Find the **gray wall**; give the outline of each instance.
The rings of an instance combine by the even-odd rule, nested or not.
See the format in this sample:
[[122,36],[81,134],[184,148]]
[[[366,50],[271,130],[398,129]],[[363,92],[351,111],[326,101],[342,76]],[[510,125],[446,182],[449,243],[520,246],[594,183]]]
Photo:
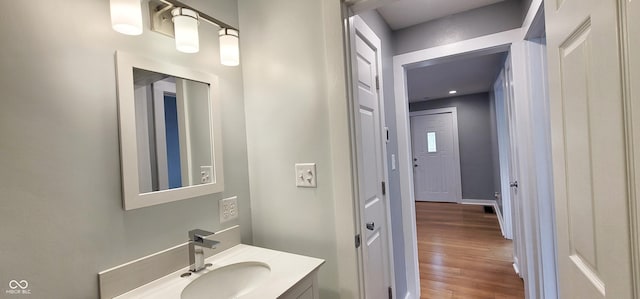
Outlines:
[[494,189],[494,170],[493,151],[491,133],[491,124],[490,101],[488,93],[476,94],[414,103],[410,103],[410,111],[417,111],[450,107],[456,107],[458,116],[458,126],[462,187],[462,199],[493,199],[494,192],[500,189]]
[[196,185],[200,183],[201,175],[201,171],[200,166],[210,166],[214,164],[211,159],[211,145],[210,141],[211,131],[206,124],[210,125],[209,101],[206,100],[209,95],[207,85],[200,82],[185,80],[183,86],[187,101],[186,106],[187,120],[187,124],[189,132],[190,142],[192,144],[191,151],[191,163],[192,171],[191,175],[192,181],[189,185]]
[[[356,251],[354,245],[353,197],[350,154],[343,44],[339,1],[327,0],[272,0],[268,1],[239,1],[240,21],[242,29],[241,48],[243,56],[243,74],[245,95],[249,161],[252,200],[254,241],[256,245],[325,259],[326,263],[319,270],[320,298],[357,298]],[[295,183],[294,163],[317,163],[317,188],[296,188]]]
[[[109,1],[104,0],[14,1],[10,8],[0,11],[0,35],[5,41],[0,52],[0,88],[3,94],[0,103],[0,242],[0,297],[5,295],[4,290],[9,280],[28,280],[32,298],[98,298],[97,272],[184,242],[188,229],[199,228],[217,230],[222,228],[218,220],[217,199],[238,195],[241,220],[223,225],[241,224],[243,241],[251,243],[251,229],[245,123],[241,69],[220,66],[218,62],[217,28],[204,24],[200,26],[201,48],[198,54],[183,54],[176,51],[173,39],[145,30],[144,35],[132,37],[119,34],[110,28]],[[225,171],[225,192],[213,195],[129,211],[122,210],[120,164],[114,54],[117,49],[216,74],[220,79]],[[238,24],[237,3],[233,0],[192,0],[187,2],[209,14],[232,24]]]
[[518,0],[508,0],[496,4],[456,14],[420,24],[400,30],[394,31],[394,38],[395,54],[401,54],[451,43],[522,27],[522,13],[521,2]]
[[389,180],[388,194],[390,202],[390,209],[392,225],[392,230],[394,254],[394,263],[396,279],[396,296],[393,298],[404,298],[407,292],[406,269],[404,254],[405,246],[402,222],[403,216],[400,189],[400,181],[398,169],[392,170],[392,154],[397,158],[398,147],[397,140],[397,133],[395,113],[394,83],[393,70],[393,48],[392,31],[379,14],[374,10],[360,14],[360,16],[381,40],[383,96],[384,97],[385,123],[389,130],[390,137],[390,141],[387,145],[387,157]]

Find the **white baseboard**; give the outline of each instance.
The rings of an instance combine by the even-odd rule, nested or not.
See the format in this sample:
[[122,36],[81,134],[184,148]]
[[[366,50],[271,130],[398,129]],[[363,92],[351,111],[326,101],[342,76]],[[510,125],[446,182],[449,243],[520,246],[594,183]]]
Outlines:
[[495,200],[479,199],[462,199],[460,203],[462,204],[475,205],[493,206],[496,202]]

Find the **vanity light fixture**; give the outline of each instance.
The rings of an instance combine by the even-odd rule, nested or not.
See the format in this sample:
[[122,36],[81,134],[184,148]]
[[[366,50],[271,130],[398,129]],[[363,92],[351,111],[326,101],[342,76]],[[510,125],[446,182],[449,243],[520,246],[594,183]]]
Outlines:
[[181,52],[188,53],[197,53],[199,49],[198,20],[199,16],[197,12],[190,9],[178,7],[171,10],[172,19],[174,26],[174,30],[176,49]]
[[138,35],[142,34],[143,30],[142,12],[140,0],[110,0],[110,9],[112,28],[117,32],[128,35]]
[[218,36],[219,39],[220,61],[222,65],[231,66],[235,66],[239,65],[239,30],[188,5],[178,0],[149,0],[149,9],[151,25],[150,30],[172,37],[176,39],[176,47],[179,51],[187,53],[195,53],[199,51],[198,28],[199,21],[203,21],[216,26],[220,28]]
[[239,65],[239,33],[237,30],[228,28],[223,28],[219,30],[220,54],[220,60],[222,65],[231,66],[235,66]]

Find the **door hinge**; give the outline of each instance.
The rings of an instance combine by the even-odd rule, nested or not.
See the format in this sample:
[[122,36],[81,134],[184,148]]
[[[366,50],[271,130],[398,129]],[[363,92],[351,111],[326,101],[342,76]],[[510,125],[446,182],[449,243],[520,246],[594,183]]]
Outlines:
[[389,299],[393,299],[393,291],[392,287],[388,287],[388,297]]
[[355,237],[355,248],[359,248],[361,245],[361,235],[359,234],[358,233]]
[[380,88],[379,80],[379,76],[376,76],[375,78],[376,90],[379,90]]
[[381,182],[382,191],[382,195],[386,195],[386,184],[383,180],[383,182]]

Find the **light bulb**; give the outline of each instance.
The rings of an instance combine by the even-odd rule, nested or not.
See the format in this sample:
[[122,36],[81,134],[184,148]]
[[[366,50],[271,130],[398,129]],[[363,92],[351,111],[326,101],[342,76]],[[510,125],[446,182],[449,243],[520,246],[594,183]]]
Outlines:
[[220,53],[220,60],[222,65],[231,66],[235,66],[239,65],[239,33],[237,30],[224,28],[219,31]]
[[198,13],[192,10],[183,8],[174,8],[172,12],[174,26],[176,49],[181,52],[188,53],[197,53],[199,49],[198,22]]
[[110,0],[110,7],[112,27],[117,32],[128,35],[138,35],[142,34],[143,30],[142,12],[140,0]]

